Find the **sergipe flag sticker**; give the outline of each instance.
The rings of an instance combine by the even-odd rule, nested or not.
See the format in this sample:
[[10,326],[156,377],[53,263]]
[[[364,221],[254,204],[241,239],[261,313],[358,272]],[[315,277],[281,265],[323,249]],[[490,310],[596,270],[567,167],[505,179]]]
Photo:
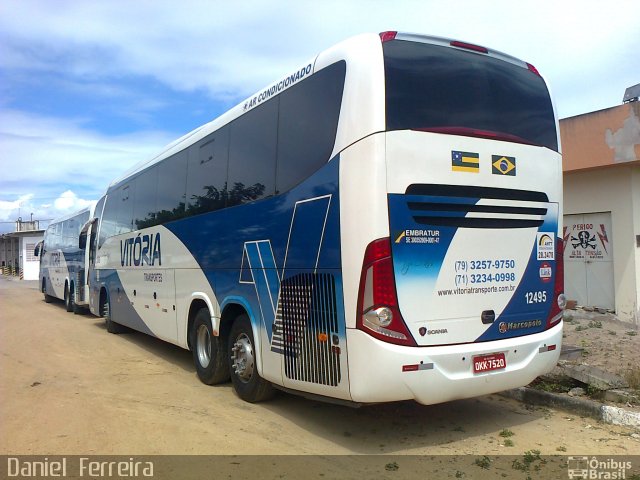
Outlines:
[[475,173],[479,172],[479,153],[456,151],[452,151],[452,171],[459,171]]

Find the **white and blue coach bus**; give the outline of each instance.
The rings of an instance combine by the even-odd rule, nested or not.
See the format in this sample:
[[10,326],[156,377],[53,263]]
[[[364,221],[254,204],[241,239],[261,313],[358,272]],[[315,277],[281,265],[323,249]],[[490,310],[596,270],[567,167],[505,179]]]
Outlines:
[[95,201],[90,206],[56,220],[49,225],[45,232],[43,241],[38,244],[34,253],[40,257],[40,288],[44,296],[45,302],[49,303],[55,299],[63,300],[67,311],[78,314],[89,306],[88,274],[89,252],[82,237],[90,227],[90,221],[94,215]]
[[92,243],[91,311],[104,317],[111,333],[129,327],[191,350],[198,375],[207,385],[231,380],[239,397],[251,402],[267,399],[275,387],[313,397],[358,404],[412,399],[427,404],[480,395],[526,384],[556,365],[562,340],[563,279],[562,248],[558,222],[561,217],[561,160],[556,114],[545,82],[533,66],[508,55],[471,44],[425,36],[390,32],[358,36],[330,48],[226,113],[170,145],[164,152],[113,182],[96,208],[99,232]]

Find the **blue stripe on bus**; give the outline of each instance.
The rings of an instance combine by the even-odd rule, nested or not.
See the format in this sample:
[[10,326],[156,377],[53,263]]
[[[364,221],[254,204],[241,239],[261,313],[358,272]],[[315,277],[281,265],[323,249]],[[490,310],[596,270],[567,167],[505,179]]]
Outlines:
[[268,240],[245,242],[244,247],[249,263],[249,267],[251,271],[258,301],[269,338],[271,339],[272,332],[271,331],[275,318],[276,309],[280,287],[280,281],[277,271],[270,244]]
[[[231,296],[245,298],[255,315],[261,315],[263,326],[271,341],[277,310],[277,305],[281,284],[286,278],[303,273],[330,273],[336,277],[336,285],[342,287],[341,274],[338,178],[339,155],[289,192],[247,204],[224,209],[168,223],[164,226],[173,232],[189,250],[204,272],[217,298],[225,299]],[[343,312],[339,312],[339,328],[342,338],[345,330]],[[340,289],[336,294],[341,300],[342,294]]]

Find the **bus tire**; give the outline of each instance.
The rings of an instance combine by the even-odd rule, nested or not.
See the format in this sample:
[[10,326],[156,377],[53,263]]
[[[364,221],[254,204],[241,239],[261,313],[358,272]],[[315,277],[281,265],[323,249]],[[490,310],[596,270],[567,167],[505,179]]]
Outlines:
[[84,312],[84,311],[83,307],[79,306],[74,300],[73,309],[73,313],[76,315],[78,315]]
[[53,297],[47,294],[46,285],[46,280],[47,279],[43,278],[42,283],[42,292],[44,296],[44,299],[45,303],[50,303],[53,301]]
[[271,383],[260,377],[256,366],[255,343],[249,318],[245,313],[235,319],[228,338],[228,357],[230,374],[234,389],[239,397],[247,402],[254,403],[263,401],[273,397],[275,391]]
[[111,317],[112,313],[109,299],[108,294],[105,294],[102,308],[105,321],[106,328],[109,333],[116,334],[124,333],[127,328],[113,321]]
[[204,383],[208,385],[212,385],[222,383],[229,380],[229,365],[227,359],[227,344],[224,338],[220,336],[213,336],[210,314],[208,308],[201,308],[196,314],[190,332],[190,344],[194,362],[199,379]]
[[64,297],[65,307],[67,312],[71,312],[73,309],[74,300],[73,285],[70,289],[68,283],[65,283]]

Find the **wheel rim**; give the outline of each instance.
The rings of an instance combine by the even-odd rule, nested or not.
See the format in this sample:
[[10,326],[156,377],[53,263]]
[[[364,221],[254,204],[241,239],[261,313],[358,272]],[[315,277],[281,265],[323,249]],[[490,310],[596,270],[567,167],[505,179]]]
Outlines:
[[197,350],[198,360],[200,364],[203,368],[207,368],[211,360],[211,339],[210,335],[209,330],[206,325],[201,325],[198,327],[197,334],[196,348]]
[[102,314],[104,318],[108,320],[109,316],[109,302],[105,300],[102,305]]
[[232,354],[231,356],[233,369],[238,378],[244,383],[248,383],[252,378],[254,370],[254,356],[252,344],[250,338],[245,333],[241,333],[237,338],[232,348]]

